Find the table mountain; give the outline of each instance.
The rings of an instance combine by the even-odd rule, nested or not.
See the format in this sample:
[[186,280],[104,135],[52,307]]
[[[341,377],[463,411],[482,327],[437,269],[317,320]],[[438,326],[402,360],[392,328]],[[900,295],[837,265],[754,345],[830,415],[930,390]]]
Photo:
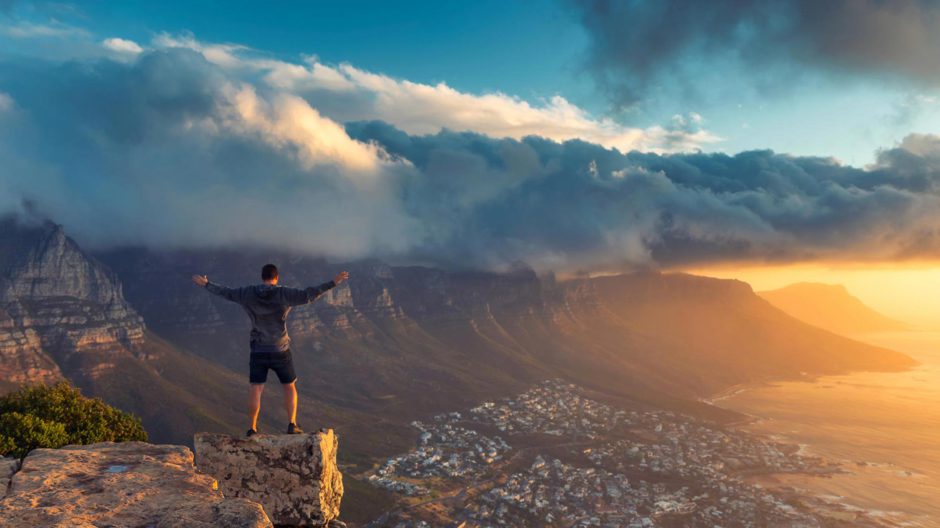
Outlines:
[[352,278],[312,305],[298,308],[291,313],[290,329],[301,391],[328,403],[359,412],[406,418],[470,404],[495,394],[506,394],[546,377],[563,377],[607,394],[653,405],[674,404],[690,410],[692,401],[738,383],[854,369],[901,369],[913,364],[908,356],[834,335],[791,318],[756,295],[746,283],[680,274],[641,273],[558,281],[521,266],[509,272],[453,271],[417,266],[393,266],[372,259],[335,265],[312,257],[246,250],[167,252],[128,249],[100,255],[125,282],[127,295],[155,331],[173,343],[240,373],[244,370],[249,323],[240,307],[211,295],[188,282],[190,273],[207,273],[212,280],[232,286],[256,283],[261,265],[270,261],[279,264],[282,284],[296,286],[318,284],[347,268]]

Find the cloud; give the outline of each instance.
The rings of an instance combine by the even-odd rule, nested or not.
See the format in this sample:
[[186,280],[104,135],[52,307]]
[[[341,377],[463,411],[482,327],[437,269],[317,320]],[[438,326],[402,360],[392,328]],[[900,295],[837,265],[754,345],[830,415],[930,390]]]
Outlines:
[[0,161],[6,169],[0,176],[8,203],[31,203],[35,209],[68,226],[90,246],[140,243],[158,247],[220,246],[246,244],[310,252],[324,250],[336,257],[360,256],[373,252],[395,253],[405,251],[413,221],[398,209],[396,174],[409,169],[407,162],[385,159],[377,146],[351,140],[340,125],[321,116],[302,99],[279,93],[262,93],[226,74],[192,50],[176,49],[143,53],[137,61],[53,64],[30,62],[0,65],[0,85],[9,90],[22,110],[19,123],[0,122]]
[[[503,268],[521,260],[543,270],[572,271],[647,266],[694,266],[719,261],[891,260],[940,257],[940,136],[914,135],[878,153],[876,164],[865,168],[848,167],[828,158],[799,157],[758,150],[736,154],[625,152],[592,141],[484,131],[458,131],[431,125],[432,117],[414,117],[424,101],[437,112],[463,112],[461,123],[494,116],[562,114],[552,122],[577,122],[578,111],[560,102],[540,108],[497,94],[491,102],[441,86],[418,85],[345,67],[329,68],[311,60],[293,75],[315,77],[316,90],[270,81],[271,72],[286,70],[280,61],[263,67],[264,55],[229,44],[210,50],[160,45],[129,58],[64,61],[0,58],[0,90],[17,108],[0,118],[0,213],[21,211],[25,204],[61,223],[91,248],[143,243],[154,247],[259,247],[285,249],[340,259],[367,257],[459,267]],[[423,127],[416,133],[385,119],[339,120],[324,94],[336,97],[372,97],[377,114]],[[684,141],[701,119],[693,114],[678,116],[663,131],[661,146]],[[394,116],[395,105],[380,98],[414,107]]]
[[618,105],[631,106],[666,83],[693,86],[703,71],[733,64],[743,68],[752,83],[774,85],[776,80],[797,74],[807,69],[829,73],[838,76],[896,78],[935,88],[940,81],[940,4],[932,0],[799,0],[784,2],[773,0],[718,0],[707,2],[690,2],[679,0],[648,1],[572,0],[571,4],[590,41],[586,65]]
[[409,189],[406,211],[439,230],[430,244],[416,249],[421,256],[496,267],[521,259],[541,269],[614,269],[633,266],[687,266],[719,261],[786,262],[823,259],[884,260],[940,257],[940,246],[923,242],[939,230],[940,139],[934,136],[912,136],[897,147],[881,152],[878,165],[865,170],[842,165],[831,159],[779,155],[769,151],[744,152],[737,155],[622,153],[576,140],[560,144],[536,138],[496,141],[472,134],[441,133],[431,136],[410,136],[381,122],[349,125],[352,137],[379,143],[391,154],[409,159],[423,175],[422,184]]
[[300,64],[271,59],[244,46],[200,42],[189,35],[177,36],[162,34],[153,41],[158,48],[181,47],[198,51],[209,61],[232,72],[258,75],[269,87],[301,96],[326,116],[341,122],[371,119],[380,119],[412,134],[436,133],[444,129],[475,132],[494,137],[522,138],[529,135],[537,135],[556,140],[581,139],[624,151],[635,150],[663,152],[696,150],[722,139],[702,128],[702,117],[690,118],[680,128],[673,125],[642,128],[625,126],[609,118],[597,118],[558,95],[534,103],[503,93],[472,94],[458,91],[444,83],[429,85],[396,78],[363,70],[348,64],[328,66],[309,56]]
[[[275,59],[265,52],[235,43],[200,41],[190,33],[156,35],[147,46],[117,36],[99,40],[86,30],[55,21],[40,23],[13,18],[12,24],[0,25],[0,42],[5,37],[11,48],[21,56],[53,61],[110,59],[123,61],[132,60],[146,49],[166,50],[181,48],[195,51],[230,76],[252,84],[303,98],[323,116],[337,122],[380,119],[413,134],[434,133],[445,129],[476,132],[495,137],[522,138],[530,134],[557,140],[581,139],[624,151],[637,150],[660,152],[694,151],[723,140],[708,130],[703,119],[689,119],[683,127],[674,122],[643,127],[627,126],[613,119],[594,116],[559,95],[530,101],[499,92],[476,94],[459,91],[442,82],[433,85],[414,82],[364,70],[349,64],[330,65],[322,63],[314,56],[305,56],[297,62]],[[29,45],[18,42],[28,38]]]
[[0,24],[0,34],[16,39],[67,38],[88,36],[90,34],[86,30],[59,22],[53,21],[47,24],[18,21],[19,22],[8,24]]
[[13,108],[14,104],[13,100],[7,93],[0,92],[0,112],[5,112]]
[[137,55],[143,51],[142,47],[134,41],[115,37],[113,38],[108,38],[102,41],[102,45],[109,50],[123,54]]

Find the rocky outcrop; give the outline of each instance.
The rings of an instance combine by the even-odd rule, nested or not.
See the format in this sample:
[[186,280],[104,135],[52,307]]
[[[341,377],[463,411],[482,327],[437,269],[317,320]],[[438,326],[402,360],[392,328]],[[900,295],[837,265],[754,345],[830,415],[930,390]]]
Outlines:
[[217,478],[220,490],[227,496],[247,498],[260,503],[274,524],[292,526],[323,526],[338,518],[343,491],[342,476],[336,465],[338,439],[331,429],[324,432],[295,435],[258,435],[248,439],[241,439],[222,434],[198,433],[195,437],[196,464],[199,470]]
[[242,528],[267,528],[273,526],[259,504],[243,498],[227,498],[220,492],[214,479],[195,470],[192,453],[187,447],[171,445],[156,445],[138,442],[70,446],[60,449],[36,449],[25,458],[0,503],[0,527],[19,527],[33,526],[76,527],[108,526],[112,527],[197,528],[221,527]]
[[0,457],[0,497],[3,497],[6,493],[9,487],[13,474],[19,469],[20,461],[15,458],[8,458]]
[[116,353],[140,355],[144,340],[144,321],[124,299],[121,284],[116,275],[102,264],[82,251],[75,242],[67,237],[60,226],[49,223],[37,226],[25,226],[13,220],[0,220],[0,378],[11,383],[59,380],[68,364],[90,364],[99,369],[110,364],[107,360],[84,361],[75,357],[87,353],[106,355]]

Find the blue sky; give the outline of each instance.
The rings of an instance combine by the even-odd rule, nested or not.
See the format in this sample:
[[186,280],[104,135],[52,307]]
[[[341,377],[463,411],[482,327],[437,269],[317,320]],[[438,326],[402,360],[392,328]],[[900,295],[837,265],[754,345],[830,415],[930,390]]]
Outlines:
[[146,45],[158,34],[190,35],[202,42],[239,44],[288,62],[313,54],[326,64],[348,63],[362,69],[420,83],[444,83],[460,91],[476,94],[498,92],[535,102],[558,95],[597,117],[609,117],[629,126],[644,127],[668,124],[674,115],[698,114],[704,118],[703,127],[722,140],[700,145],[703,149],[730,152],[767,148],[792,154],[831,156],[858,166],[873,161],[877,149],[894,146],[909,132],[933,133],[940,125],[940,107],[935,101],[933,88],[873,74],[844,77],[815,69],[761,80],[764,84],[755,88],[755,77],[768,75],[766,70],[755,74],[745,66],[721,60],[721,54],[705,53],[683,59],[695,63],[695,94],[685,93],[667,78],[627,110],[614,112],[585,63],[591,39],[574,3],[558,0],[536,0],[529,2],[478,1],[472,2],[286,2],[263,6],[250,2],[151,2],[13,3],[4,20],[7,25],[28,21],[37,24],[60,23],[89,31],[95,38],[119,37]]
[[553,1],[503,2],[489,0],[474,2],[394,2],[380,1],[275,3],[261,10],[256,2],[135,2],[93,3],[82,6],[96,32],[147,42],[156,32],[191,32],[204,41],[241,43],[291,61],[301,54],[315,54],[330,63],[348,62],[362,68],[424,83],[445,82],[466,92],[501,91],[525,96],[549,96],[558,91],[576,90],[577,75],[562,75],[574,67],[574,56],[583,45],[582,31],[562,6]]

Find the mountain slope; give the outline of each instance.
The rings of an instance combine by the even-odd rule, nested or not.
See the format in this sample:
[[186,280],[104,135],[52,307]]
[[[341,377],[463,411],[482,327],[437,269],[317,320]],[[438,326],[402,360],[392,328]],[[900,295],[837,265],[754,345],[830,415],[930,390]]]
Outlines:
[[854,341],[811,326],[786,315],[753,293],[746,283],[683,275],[635,274],[593,279],[590,283],[602,301],[607,326],[619,325],[633,334],[655,340],[657,346],[651,349],[643,347],[626,351],[632,362],[646,366],[677,385],[683,384],[698,395],[710,393],[731,384],[772,378],[798,376],[801,372],[830,373],[856,369],[890,370],[909,367],[913,362],[906,355]]
[[872,309],[850,294],[844,286],[814,283],[798,283],[776,290],[759,292],[760,296],[790,315],[810,324],[844,335],[858,335],[875,332],[890,331],[901,331],[909,328],[904,323],[889,318]]
[[189,284],[188,273],[207,273],[212,279],[231,286],[255,282],[260,265],[268,261],[280,263],[283,284],[298,286],[322,282],[342,268],[350,269],[352,279],[311,306],[294,309],[290,328],[300,378],[299,391],[351,410],[410,420],[423,414],[466,406],[484,397],[515,391],[537,379],[560,376],[638,405],[671,406],[704,413],[693,400],[742,382],[857,369],[901,369],[914,363],[905,355],[842,338],[791,318],[755,295],[745,283],[682,275],[642,273],[558,282],[537,277],[531,270],[520,269],[510,273],[454,272],[422,267],[393,267],[374,260],[332,265],[318,259],[258,252],[219,252],[154,253],[142,250],[126,250],[101,255],[125,281],[128,296],[155,330],[175,344],[237,371],[246,353],[248,322],[241,309]]
[[[103,351],[129,357],[139,355],[143,344],[144,326],[142,318],[124,299],[120,283],[109,269],[85,253],[55,224],[22,225],[11,219],[0,219],[0,379],[4,389],[25,381],[52,381],[63,378],[63,370],[78,368],[75,364],[85,354]],[[85,367],[98,370],[109,368],[110,362]]]
[[[9,225],[3,232],[0,284],[6,319],[0,318],[0,367],[33,381],[63,376],[92,394],[140,415],[156,440],[186,442],[197,428],[235,432],[244,427],[248,321],[240,307],[213,296],[189,282],[190,273],[206,273],[218,282],[234,285],[254,282],[259,265],[272,260],[281,264],[284,284],[318,284],[347,267],[353,278],[312,305],[295,309],[290,320],[303,420],[310,425],[329,423],[342,433],[356,432],[346,444],[349,461],[362,460],[399,448],[410,440],[408,421],[519,391],[538,379],[564,377],[634,407],[671,408],[724,420],[734,415],[696,401],[737,383],[853,369],[900,369],[913,364],[905,355],[846,339],[795,320],[756,296],[745,283],[685,275],[640,273],[557,282],[521,268],[509,273],[455,272],[415,266],[395,267],[372,260],[335,265],[307,257],[244,251],[164,252],[127,249],[89,257],[55,225],[28,227]],[[276,387],[264,412],[266,430],[282,428]]]
[[[111,404],[141,416],[152,441],[190,444],[195,430],[211,430],[237,434],[248,428],[244,410],[248,384],[241,367],[236,373],[222,365],[187,352],[146,330],[141,317],[124,297],[121,281],[108,267],[86,253],[55,224],[23,225],[7,219],[0,224],[0,391],[6,391],[26,382],[50,382],[65,378],[89,395],[101,397]],[[363,433],[346,443],[354,449],[400,449],[410,434],[403,425],[336,408],[322,401],[306,398],[300,403],[300,419],[311,426],[325,424],[356,432],[362,423],[381,424],[388,433],[378,440]],[[279,391],[269,391],[260,425],[264,431],[277,431],[287,427]],[[241,356],[240,367],[247,365],[247,358]]]

